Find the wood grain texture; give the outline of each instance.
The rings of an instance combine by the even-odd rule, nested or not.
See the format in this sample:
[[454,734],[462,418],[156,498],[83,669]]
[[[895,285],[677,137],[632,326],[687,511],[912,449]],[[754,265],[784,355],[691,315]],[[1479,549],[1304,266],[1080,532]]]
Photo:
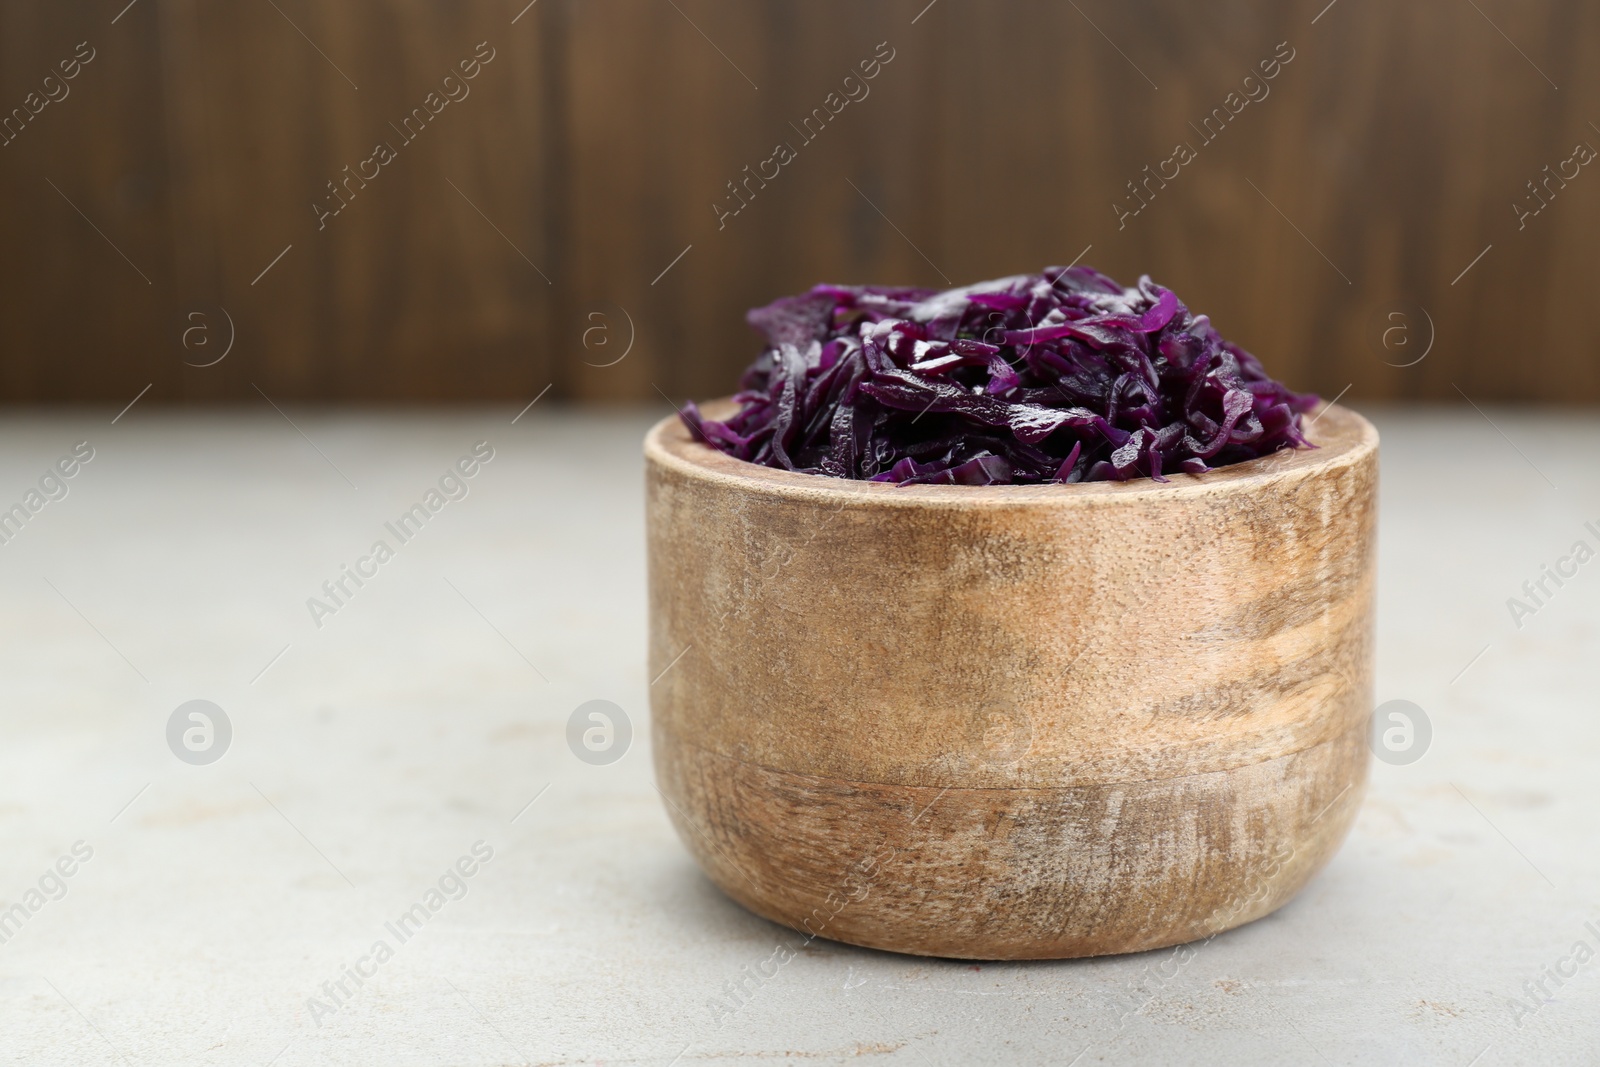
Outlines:
[[[220,4],[213,0],[141,0],[69,7],[32,0],[0,8],[0,107],[15,107],[78,41],[90,40],[99,57],[0,157],[0,401],[123,400],[153,381],[149,402],[258,400],[252,381],[276,397],[309,400],[526,400],[549,384],[554,399],[656,401],[724,393],[756,351],[744,309],[820,281],[960,283],[1084,259],[1127,281],[1150,272],[1296,387],[1369,399],[1600,401],[1600,321],[1577,313],[1597,279],[1588,237],[1600,222],[1600,178],[1546,179],[1580,141],[1600,146],[1587,103],[1600,91],[1600,9],[1567,0],[1387,5],[1221,2],[935,4],[717,0],[503,3]],[[324,231],[310,205],[482,40],[498,50],[495,62]],[[239,342],[226,362],[203,369],[179,341],[193,311],[234,316]],[[1197,127],[1282,47],[1295,57],[1209,141]],[[882,43],[895,57],[813,137],[800,127]],[[1112,207],[1182,142],[1197,154],[1131,218]],[[784,143],[797,156],[721,224],[714,205]],[[1528,182],[1543,181],[1548,207],[1520,221],[1513,203],[1535,204]],[[1409,348],[1382,345],[1398,311]],[[289,244],[294,248],[257,285],[251,282]]]
[[1353,822],[1363,794],[1370,757],[1364,723],[1323,744],[1234,770],[1174,778],[1050,789],[916,787],[801,775],[730,759],[674,737],[657,765],[661,789],[673,800],[667,810],[682,840],[720,889],[755,913],[809,935],[903,953],[977,959],[1063,958],[1142,951],[1197,940],[1260,918],[1288,902],[1331,857]]
[[166,243],[173,223],[162,135],[163,93],[157,55],[159,35],[152,22],[122,27],[121,48],[109,48],[105,22],[82,7],[23,3],[0,8],[0,111],[9,117],[54,76],[84,42],[93,58],[65,83],[66,97],[46,105],[0,149],[0,337],[0,398],[27,400],[130,398],[152,378],[139,376],[155,363],[146,359],[166,324],[161,296],[171,279]]
[[[653,741],[659,779],[682,837],[721,888],[760,913],[795,925],[885,844],[903,858],[821,936],[927,954],[1004,958],[1134,951],[1206,935],[1261,915],[1287,900],[1342,840],[1364,780],[1371,693],[1377,437],[1357,414],[1332,406],[1310,428],[1317,449],[1288,452],[1198,476],[1072,486],[898,487],[767,470],[710,450],[669,419],[647,438]],[[1254,892],[1270,857],[1278,857],[1269,891]]]

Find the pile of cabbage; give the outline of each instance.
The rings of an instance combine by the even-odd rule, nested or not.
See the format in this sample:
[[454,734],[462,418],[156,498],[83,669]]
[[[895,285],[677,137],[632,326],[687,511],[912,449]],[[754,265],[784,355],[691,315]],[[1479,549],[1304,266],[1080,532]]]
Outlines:
[[822,285],[747,313],[768,344],[740,381],[739,410],[725,421],[707,420],[691,402],[680,413],[690,430],[706,443],[734,457],[765,466],[834,477],[911,484],[1077,483],[1200,472],[1308,444],[1300,419],[1320,401],[1271,379],[1252,355],[1218,336],[1205,315],[1193,315],[1172,292],[1145,277],[1128,289],[1093,269],[1078,265],[947,290]]

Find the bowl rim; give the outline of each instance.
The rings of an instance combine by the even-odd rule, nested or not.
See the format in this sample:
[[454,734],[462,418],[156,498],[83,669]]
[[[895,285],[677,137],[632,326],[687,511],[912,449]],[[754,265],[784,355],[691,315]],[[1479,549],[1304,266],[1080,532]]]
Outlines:
[[[974,486],[952,485],[897,485],[770,468],[728,455],[694,438],[677,413],[660,420],[647,433],[642,447],[647,462],[688,479],[716,484],[730,490],[804,501],[896,507],[949,507],[962,508],[1031,505],[1139,505],[1163,501],[1175,495],[1249,495],[1361,463],[1378,450],[1379,436],[1375,427],[1359,413],[1342,406],[1322,403],[1311,413],[1304,432],[1317,449],[1293,448],[1199,474],[1173,473],[1164,484],[1147,477],[1123,481]],[[722,418],[736,410],[729,396],[700,405],[707,417]]]

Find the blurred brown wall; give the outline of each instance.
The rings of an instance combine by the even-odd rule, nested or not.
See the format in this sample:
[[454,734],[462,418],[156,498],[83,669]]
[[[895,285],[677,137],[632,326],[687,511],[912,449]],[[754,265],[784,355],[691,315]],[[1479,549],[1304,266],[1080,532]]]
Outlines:
[[[121,0],[67,5],[33,0],[0,6],[0,109],[15,109],[0,162],[0,401],[126,401],[153,382],[147,402],[274,400],[526,402],[550,384],[552,399],[651,400],[725,393],[756,348],[741,319],[745,308],[820,281],[958,283],[1083,259],[1128,282],[1149,272],[1296,386],[1361,399],[1597,401],[1600,169],[1576,161],[1574,146],[1600,138],[1600,7],[1564,0],[1515,5],[1506,0],[1146,2],[874,3],[702,0],[444,2]],[[736,216],[727,183],[763,168],[781,142],[795,153]],[[345,185],[347,206],[318,221],[347,165],[377,176]],[[857,94],[807,143],[803,118],[847,97]],[[873,53],[893,56],[868,83],[843,83]],[[469,82],[442,81],[474,53],[490,58]],[[82,41],[94,56],[69,82],[61,74]],[[412,142],[400,130],[415,107],[429,115]],[[1216,108],[1228,122],[1208,144],[1202,122]],[[1130,179],[1150,198],[1135,216]],[[383,141],[395,158],[366,164]],[[1195,158],[1164,164],[1184,142]]]

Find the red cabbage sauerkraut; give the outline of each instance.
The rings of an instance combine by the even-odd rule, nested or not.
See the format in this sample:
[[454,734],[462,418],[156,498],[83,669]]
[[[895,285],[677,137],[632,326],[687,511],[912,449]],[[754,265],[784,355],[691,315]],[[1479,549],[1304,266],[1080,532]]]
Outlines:
[[1315,395],[1296,393],[1269,377],[1252,354],[1221,338],[1204,315],[1193,315],[1174,293],[1144,277],[1130,289],[1091,268],[1079,266],[1010,277],[949,290],[822,285],[747,313],[768,344],[741,379],[737,412],[725,421],[707,420],[691,402],[679,414],[702,441],[741,460],[803,473],[909,484],[1071,483],[1202,472],[1308,443],[1300,419],[1319,402]]

